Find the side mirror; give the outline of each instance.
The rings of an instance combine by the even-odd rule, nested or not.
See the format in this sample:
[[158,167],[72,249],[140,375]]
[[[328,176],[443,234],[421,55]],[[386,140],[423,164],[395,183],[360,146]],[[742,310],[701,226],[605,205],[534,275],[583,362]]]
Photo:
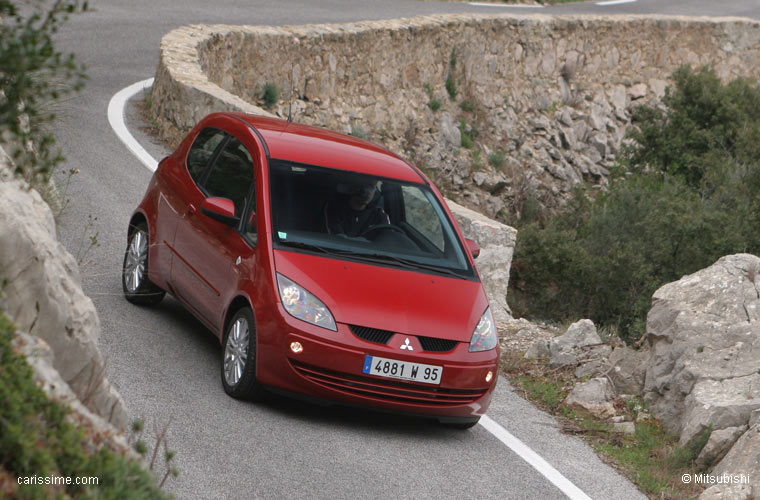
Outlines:
[[476,241],[469,239],[465,238],[466,245],[473,258],[474,259],[475,259],[479,256],[480,252],[480,247],[478,243]]
[[226,225],[234,227],[239,223],[239,218],[235,217],[235,209],[234,202],[226,198],[206,198],[201,205],[201,210],[203,214]]

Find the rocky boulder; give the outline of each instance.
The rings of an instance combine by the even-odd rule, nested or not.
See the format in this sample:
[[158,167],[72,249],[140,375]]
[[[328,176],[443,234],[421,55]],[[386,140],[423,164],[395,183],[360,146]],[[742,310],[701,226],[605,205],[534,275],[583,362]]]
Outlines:
[[610,354],[611,347],[603,343],[597,332],[594,323],[588,319],[582,319],[572,324],[564,334],[552,340],[549,345],[549,350],[551,355],[550,366],[557,366],[589,363],[594,362],[598,365],[600,360]]
[[583,383],[576,384],[565,400],[565,404],[571,408],[584,410],[599,418],[609,418],[615,416],[615,409],[612,401],[615,396],[614,391],[609,381],[606,377],[597,377]]
[[[760,259],[754,255],[740,254],[721,258],[714,265],[662,287],[653,295],[653,305],[648,315],[646,339],[652,350],[647,367],[644,397],[653,413],[670,430],[679,434],[681,445],[689,444],[711,425],[714,432],[748,425],[752,414],[760,407],[760,327]],[[724,442],[720,448],[730,444]],[[727,457],[734,453],[733,448]]]
[[0,295],[0,304],[18,328],[44,340],[54,354],[52,364],[63,379],[87,408],[118,428],[124,428],[127,423],[127,414],[121,398],[104,376],[104,362],[97,347],[100,325],[94,305],[81,289],[78,267],[75,260],[57,240],[54,219],[49,207],[36,192],[20,181],[6,180],[0,183],[0,198],[3,202],[3,208],[0,212],[0,282],[6,283]]

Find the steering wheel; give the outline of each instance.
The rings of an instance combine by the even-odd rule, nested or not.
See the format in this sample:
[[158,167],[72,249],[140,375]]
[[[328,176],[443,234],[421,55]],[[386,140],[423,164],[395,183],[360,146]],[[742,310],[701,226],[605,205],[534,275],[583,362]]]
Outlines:
[[406,236],[406,233],[399,227],[392,224],[377,224],[372,226],[371,226],[362,232],[359,236],[364,237],[368,239],[374,239],[369,236],[378,234],[383,231],[390,231],[398,233]]

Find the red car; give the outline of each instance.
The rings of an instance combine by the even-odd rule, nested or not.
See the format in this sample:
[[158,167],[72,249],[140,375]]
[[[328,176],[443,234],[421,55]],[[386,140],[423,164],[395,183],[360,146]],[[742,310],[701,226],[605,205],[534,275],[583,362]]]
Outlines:
[[383,410],[432,417],[457,427],[469,428],[487,411],[498,374],[498,339],[488,300],[473,261],[478,244],[464,239],[440,193],[420,170],[388,151],[357,138],[285,121],[235,113],[213,113],[202,120],[187,136],[172,155],[162,160],[130,222],[123,274],[123,290],[128,301],[144,305],[157,304],[169,291],[219,338],[223,347],[221,374],[224,391],[236,398],[258,399],[266,389]]

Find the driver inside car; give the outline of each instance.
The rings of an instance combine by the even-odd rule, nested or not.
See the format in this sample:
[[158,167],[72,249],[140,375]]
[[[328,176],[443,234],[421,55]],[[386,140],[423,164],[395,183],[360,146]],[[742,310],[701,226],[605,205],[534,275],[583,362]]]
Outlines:
[[353,237],[361,236],[371,228],[378,225],[385,225],[390,224],[390,220],[382,205],[382,196],[379,190],[379,181],[375,179],[358,180],[350,184],[339,184],[337,190],[341,194],[334,199],[327,202],[324,209],[326,228],[328,233]]

